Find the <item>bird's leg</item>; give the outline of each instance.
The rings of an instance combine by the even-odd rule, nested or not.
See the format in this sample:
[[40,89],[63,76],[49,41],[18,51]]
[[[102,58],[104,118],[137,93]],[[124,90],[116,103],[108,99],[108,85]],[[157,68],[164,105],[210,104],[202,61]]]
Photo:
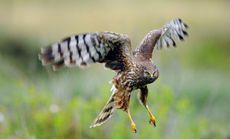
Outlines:
[[133,132],[136,133],[137,132],[135,123],[134,122],[131,116],[129,109],[127,109],[127,113],[131,123],[131,127]]
[[147,110],[149,114],[150,119],[149,122],[151,124],[155,126],[156,128],[156,118],[155,117],[151,112],[148,106],[149,105],[145,105],[145,107]]
[[129,119],[131,124],[132,131],[135,133],[137,132],[135,123],[134,122],[130,113],[129,107],[130,99],[131,92],[129,88],[126,88],[126,90],[118,91],[115,95],[114,97],[115,101],[115,107],[119,109],[121,109],[128,114]]
[[145,87],[140,88],[139,97],[139,101],[140,99],[141,105],[142,103],[147,110],[150,118],[149,123],[155,126],[156,126],[156,118],[155,117],[150,110],[147,104],[148,89],[147,86],[143,86]]

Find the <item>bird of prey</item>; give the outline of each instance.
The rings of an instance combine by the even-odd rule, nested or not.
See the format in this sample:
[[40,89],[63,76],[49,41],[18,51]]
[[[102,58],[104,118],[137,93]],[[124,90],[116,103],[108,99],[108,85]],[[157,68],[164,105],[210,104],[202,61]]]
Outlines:
[[115,76],[112,80],[111,96],[104,107],[90,127],[92,128],[100,125],[106,122],[112,115],[115,109],[120,109],[127,113],[131,123],[132,132],[136,132],[136,126],[131,116],[129,106],[130,97],[133,90],[139,89],[138,96],[140,102],[147,110],[150,118],[149,123],[155,126],[156,120],[147,104],[148,89],[147,85],[153,83],[158,78],[159,74],[158,67],[151,61],[153,49],[172,46],[176,48],[176,40],[183,40],[188,35],[187,31],[188,25],[178,18],[172,20],[161,28],[150,31],[144,38],[138,47],[133,52],[131,48],[131,41],[127,35],[110,32],[101,32],[83,33],[68,37],[47,47],[41,49],[39,57],[43,65],[51,65],[54,70],[64,66],[68,67],[72,67],[76,66],[83,67],[93,63],[104,63],[106,68],[108,68],[116,72]]

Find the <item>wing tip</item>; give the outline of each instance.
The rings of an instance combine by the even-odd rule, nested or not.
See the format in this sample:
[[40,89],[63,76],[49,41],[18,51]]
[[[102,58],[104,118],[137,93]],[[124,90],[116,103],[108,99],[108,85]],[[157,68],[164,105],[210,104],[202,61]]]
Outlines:
[[189,28],[188,24],[185,23],[181,18],[177,17],[177,18],[174,19],[177,20],[178,20],[180,24],[182,24],[187,30]]
[[178,34],[179,39],[182,41],[184,41],[184,39],[182,35]]
[[177,20],[181,23],[183,23],[182,19],[178,17]]
[[186,23],[185,23],[182,24],[184,25],[187,30],[189,27]]
[[43,66],[49,65],[47,64],[49,63],[45,60],[43,55],[41,54],[43,53],[39,53],[38,56],[38,60],[40,60]]
[[172,38],[173,46],[173,47],[177,47],[176,44],[176,43]]

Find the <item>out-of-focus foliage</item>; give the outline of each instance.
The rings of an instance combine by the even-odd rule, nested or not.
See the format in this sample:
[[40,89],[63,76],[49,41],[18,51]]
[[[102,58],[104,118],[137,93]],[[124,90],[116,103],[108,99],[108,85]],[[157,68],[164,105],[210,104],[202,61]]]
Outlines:
[[[142,139],[149,138],[165,139],[172,138],[192,139],[196,138],[209,139],[230,138],[230,113],[229,109],[230,103],[230,45],[230,27],[230,3],[226,1],[194,1],[190,0],[184,1],[172,1],[130,0],[126,1],[120,0],[114,1],[110,0],[66,1],[11,0],[11,1],[0,1],[0,122],[0,139],[48,139],[53,138],[64,139],[109,138],[113,139],[126,138]],[[103,66],[99,64],[93,65],[83,70],[78,68],[72,69],[64,69],[54,72],[49,68],[43,68],[37,58],[40,48],[69,35],[77,33],[95,31],[111,31],[129,34],[134,49],[147,32],[155,28],[159,28],[166,22],[176,17],[182,17],[190,26],[189,32],[190,36],[184,43],[178,43],[178,47],[155,52],[153,60],[158,66],[160,70],[160,78],[153,84],[149,85],[150,90],[148,101],[151,109],[157,118],[157,127],[155,128],[148,124],[148,116],[146,111],[139,103],[136,98],[136,90],[133,94],[131,101],[131,112],[138,129],[137,135],[131,132],[129,120],[126,113],[118,110],[107,123],[94,129],[90,129],[89,126],[106,102],[110,95],[109,91],[111,86],[108,82],[115,74],[111,71],[104,71]]]

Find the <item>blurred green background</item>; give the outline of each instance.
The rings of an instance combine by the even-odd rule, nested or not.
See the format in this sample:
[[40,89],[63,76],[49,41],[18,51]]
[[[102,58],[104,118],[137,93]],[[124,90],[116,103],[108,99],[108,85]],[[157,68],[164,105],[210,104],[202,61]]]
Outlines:
[[[0,0],[0,7],[0,125],[0,139],[97,139],[101,138],[120,139],[153,139],[230,139],[230,38],[230,2],[226,0],[178,0],[174,1],[166,0],[70,0],[63,1],[58,0]],[[113,117],[104,125],[91,130],[89,126],[105,104],[110,95],[110,84],[108,83],[115,74],[110,70],[104,71],[103,65],[97,64],[83,70],[78,68],[64,69],[53,72],[50,67],[44,68],[38,60],[37,56],[41,48],[64,37],[82,32],[109,31],[124,33],[131,37],[133,49],[137,46],[146,33],[152,29],[159,28],[167,22],[176,17],[182,18],[190,26],[189,31],[190,36],[185,42],[179,43],[177,49],[172,48],[154,52],[153,60],[160,69],[160,78],[153,84],[149,85],[150,90],[148,101],[151,109],[157,118],[157,127],[155,128],[149,125],[147,112],[139,103],[136,98],[136,90],[133,94],[131,101],[131,112],[137,127],[137,134],[132,133],[127,115],[121,111],[116,111]]]

